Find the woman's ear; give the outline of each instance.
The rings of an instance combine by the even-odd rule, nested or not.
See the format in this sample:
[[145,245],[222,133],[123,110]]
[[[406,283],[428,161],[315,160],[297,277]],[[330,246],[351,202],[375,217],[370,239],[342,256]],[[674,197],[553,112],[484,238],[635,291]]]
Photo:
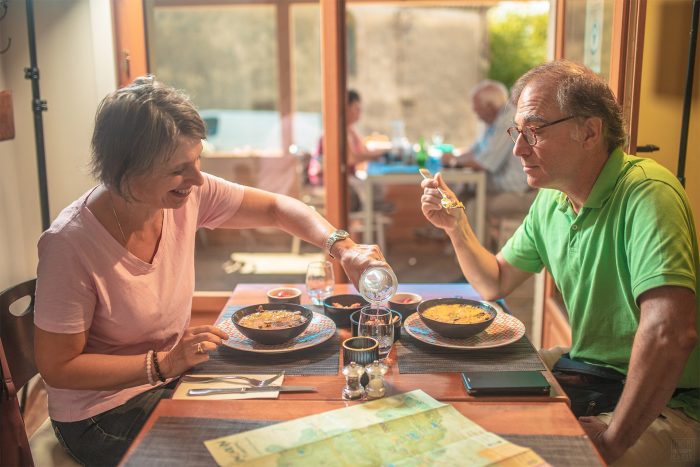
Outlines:
[[582,125],[579,125],[578,130],[579,141],[584,149],[590,149],[595,147],[604,142],[603,139],[603,123],[601,117],[586,117]]

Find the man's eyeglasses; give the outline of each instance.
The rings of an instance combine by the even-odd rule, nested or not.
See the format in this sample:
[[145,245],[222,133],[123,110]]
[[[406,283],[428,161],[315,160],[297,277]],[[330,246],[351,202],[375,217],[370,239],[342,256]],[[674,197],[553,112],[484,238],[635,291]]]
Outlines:
[[509,135],[515,144],[516,143],[519,135],[522,134],[529,145],[532,146],[536,145],[537,141],[537,131],[550,126],[572,119],[576,117],[576,115],[571,115],[545,124],[538,127],[525,126],[522,130],[519,129],[515,126],[510,127],[506,130]]

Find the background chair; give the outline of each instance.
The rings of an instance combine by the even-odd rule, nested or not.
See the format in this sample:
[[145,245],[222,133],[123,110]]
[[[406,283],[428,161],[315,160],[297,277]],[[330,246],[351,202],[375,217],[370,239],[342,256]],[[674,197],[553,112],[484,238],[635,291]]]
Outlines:
[[[34,356],[34,325],[33,321],[36,278],[10,288],[0,293],[0,359],[2,374],[2,382],[0,403],[2,408],[0,412],[2,417],[0,435],[0,465],[74,466],[78,465],[60,445],[54,434],[49,417],[29,439],[24,425],[25,405],[18,400],[17,394],[23,388],[26,395],[29,381],[38,374]],[[10,309],[13,303],[29,296],[29,305],[20,313],[14,314]]]
[[[298,160],[296,176],[300,183],[298,199],[324,215],[325,202],[320,158],[311,156],[308,152],[300,152],[295,154]],[[358,240],[364,231],[364,215],[361,208],[363,195],[362,181],[353,176],[348,178],[348,186],[351,198],[351,212],[349,212],[349,224],[348,229],[354,239]],[[384,253],[387,250],[385,228],[393,222],[387,210],[393,209],[393,205],[381,200],[377,200],[374,212],[374,219],[373,226],[376,242]],[[291,249],[291,253],[296,255],[300,254],[301,240],[297,237],[293,237]]]

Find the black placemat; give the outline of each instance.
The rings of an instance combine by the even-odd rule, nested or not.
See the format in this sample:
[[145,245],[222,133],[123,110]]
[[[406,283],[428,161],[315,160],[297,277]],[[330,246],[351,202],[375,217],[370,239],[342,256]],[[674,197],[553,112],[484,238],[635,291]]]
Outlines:
[[[309,348],[286,353],[275,354],[246,352],[223,346],[212,352],[208,361],[198,365],[191,369],[187,374],[228,374],[232,373],[249,374],[272,373],[283,371],[289,375],[337,375],[339,371],[340,347],[340,338],[337,333],[326,342]],[[225,319],[230,319],[233,312],[242,307],[228,306],[219,318],[217,324]]]
[[215,461],[203,443],[208,440],[254,429],[269,425],[276,422],[265,420],[215,419],[180,417],[159,417],[150,431],[124,465],[129,466],[137,466],[146,465],[150,467],[181,465],[194,466],[217,466]]
[[503,438],[515,444],[530,448],[550,464],[554,466],[561,467],[571,466],[575,467],[598,466],[602,465],[596,452],[586,437],[579,436],[542,435],[498,434]]
[[[218,419],[180,417],[159,417],[150,431],[124,465],[129,466],[147,465],[152,467],[180,465],[195,466],[215,466],[216,464],[205,446],[204,441],[234,434],[270,425],[276,422],[265,420]],[[526,435],[500,434],[500,436],[516,444],[531,448],[551,465],[560,466],[600,466],[597,455],[585,437],[579,436],[539,435]]]
[[511,344],[501,347],[489,349],[469,350],[453,349],[429,345],[421,342],[406,333],[402,333],[401,340],[396,343],[398,360],[399,372],[403,374],[437,373],[444,372],[493,371],[541,371],[545,368],[536,351],[526,336]]

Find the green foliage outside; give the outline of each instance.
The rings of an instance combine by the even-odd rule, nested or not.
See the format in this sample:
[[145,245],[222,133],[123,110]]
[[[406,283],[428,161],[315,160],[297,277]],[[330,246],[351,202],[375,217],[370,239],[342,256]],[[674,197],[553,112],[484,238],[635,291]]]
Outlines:
[[523,73],[533,67],[546,61],[546,43],[548,19],[548,14],[526,15],[510,12],[498,17],[489,14],[488,25],[491,57],[488,78],[503,82],[509,89]]

